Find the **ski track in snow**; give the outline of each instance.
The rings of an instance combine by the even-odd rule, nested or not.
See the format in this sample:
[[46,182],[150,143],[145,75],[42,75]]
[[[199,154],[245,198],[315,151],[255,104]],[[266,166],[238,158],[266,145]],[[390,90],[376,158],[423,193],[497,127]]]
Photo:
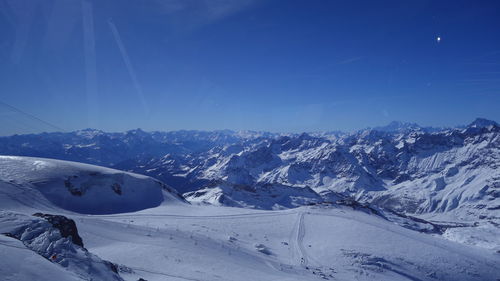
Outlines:
[[304,244],[304,238],[306,234],[306,230],[304,221],[306,214],[303,210],[297,210],[296,213],[296,221],[294,227],[290,236],[291,237],[289,241],[291,241],[292,245],[291,250],[292,248],[290,263],[298,265],[305,267],[309,267],[311,260],[316,266],[320,266],[319,262],[309,255]]
[[106,218],[129,218],[142,217],[149,218],[147,217],[154,218],[161,217],[179,219],[223,219],[246,218],[256,218],[265,217],[286,216],[290,213],[262,213],[255,213],[228,215],[181,215],[159,214],[128,214],[106,215],[98,215],[95,217]]
[[308,257],[305,249],[303,243],[304,238],[305,234],[304,223],[304,213],[300,211],[298,212],[297,213],[297,217],[294,229],[294,250],[294,256],[298,257],[299,263],[300,265],[305,267],[308,266]]
[[136,267],[128,267],[135,271],[144,272],[156,275],[159,275],[167,277],[171,277],[182,280],[199,281],[203,281],[200,279],[195,279],[181,276],[169,274],[162,272],[154,271],[149,269],[145,269]]

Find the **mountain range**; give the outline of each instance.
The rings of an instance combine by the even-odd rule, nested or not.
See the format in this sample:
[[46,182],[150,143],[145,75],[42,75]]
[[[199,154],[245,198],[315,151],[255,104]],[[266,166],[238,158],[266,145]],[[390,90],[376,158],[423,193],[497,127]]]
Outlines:
[[[500,127],[495,121],[478,118],[468,125],[451,128],[438,128],[422,127],[412,123],[392,122],[388,126],[372,128],[349,133],[335,132],[323,132],[291,134],[245,131],[193,131],[145,132],[139,129],[120,133],[110,133],[89,129],[79,131],[8,136],[0,138],[0,154],[53,158],[99,165],[146,175],[157,179],[173,187],[192,203],[263,209],[285,209],[308,205],[328,204],[342,200],[348,200],[393,214],[413,217],[434,223],[451,226],[442,234],[449,239],[490,248],[498,248],[500,216]],[[473,239],[473,231],[482,230],[487,237],[483,239]]]

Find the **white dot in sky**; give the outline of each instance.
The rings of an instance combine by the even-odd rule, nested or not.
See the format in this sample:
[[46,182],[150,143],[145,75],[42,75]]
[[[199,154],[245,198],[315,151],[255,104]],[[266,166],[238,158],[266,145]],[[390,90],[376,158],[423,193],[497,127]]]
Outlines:
[[436,39],[438,43],[441,41],[441,37],[438,36]]

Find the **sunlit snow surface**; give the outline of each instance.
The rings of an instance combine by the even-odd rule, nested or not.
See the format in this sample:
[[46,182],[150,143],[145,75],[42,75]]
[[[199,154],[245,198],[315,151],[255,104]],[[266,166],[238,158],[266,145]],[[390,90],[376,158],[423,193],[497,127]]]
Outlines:
[[[354,210],[349,207],[305,207],[275,211],[263,211],[237,208],[189,205],[170,192],[165,191],[153,179],[94,166],[36,158],[2,157],[0,161],[0,208],[4,214],[12,211],[29,216],[38,211],[66,216],[75,220],[86,248],[101,258],[122,265],[121,277],[126,280],[225,280],[497,280],[500,275],[500,254],[488,249],[468,246],[403,228],[378,216]],[[69,269],[49,261],[36,254],[15,239],[0,235],[0,274],[2,280],[86,280]],[[100,175],[99,184],[92,185],[83,195],[71,195],[75,203],[85,207],[81,212],[51,198],[57,192],[69,192],[64,180],[76,174],[81,181],[76,181],[74,186],[79,186],[96,172]],[[119,202],[122,197],[126,203],[123,211],[99,209],[99,205],[109,202]],[[126,192],[148,193],[159,198],[150,206],[143,197],[125,197]],[[124,174],[121,195],[113,191],[112,185],[120,174]],[[9,216],[9,224],[22,223],[13,216]],[[106,280],[99,276],[95,276],[96,280]],[[54,192],[43,192],[44,187]]]
[[[176,192],[165,192],[164,188],[170,188],[159,182],[149,177],[91,165],[65,161],[26,157],[0,156],[0,176],[4,196],[10,196],[12,200],[7,203],[17,205],[16,201],[26,201],[27,207],[46,207],[50,209],[56,206],[71,211],[90,214],[115,213],[135,211],[158,206],[164,201],[178,201]],[[34,194],[33,189],[41,192]]]

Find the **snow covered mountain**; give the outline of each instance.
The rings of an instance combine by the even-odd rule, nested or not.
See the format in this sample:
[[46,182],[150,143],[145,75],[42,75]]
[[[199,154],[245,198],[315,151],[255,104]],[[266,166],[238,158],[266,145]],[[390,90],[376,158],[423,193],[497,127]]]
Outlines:
[[[399,226],[374,210],[355,203],[319,204],[290,209],[270,211],[189,204],[181,199],[174,190],[151,178],[95,166],[48,159],[23,157],[1,157],[0,172],[0,265],[0,276],[7,281],[48,280],[101,280],[105,281],[138,280],[360,280],[496,280],[500,274],[498,253],[484,248],[468,246]],[[126,202],[121,209],[110,210],[101,206],[120,204]],[[63,196],[81,209],[61,203],[59,196]],[[65,182],[69,177],[71,184]]]
[[[444,235],[450,239],[489,248],[499,248],[500,199],[500,127],[496,122],[478,118],[468,126],[446,129],[424,128],[412,123],[393,122],[387,126],[350,133],[273,134],[260,132],[202,131],[153,132],[135,130],[124,133],[108,133],[92,130],[6,137],[0,138],[0,153],[8,154],[53,157],[103,165],[150,176],[167,183],[183,194],[185,198],[194,203],[264,209],[282,209],[346,199],[351,199],[402,215],[408,215],[439,223],[458,225],[463,227],[448,229]],[[485,239],[473,239],[473,232],[484,231]]]
[[[272,205],[266,198],[267,205],[256,203],[255,197],[267,197],[266,193],[283,186],[298,190],[289,197],[300,197],[304,203],[318,202],[317,198],[304,195],[303,191],[312,190],[321,197],[323,202],[330,202],[343,197],[349,198],[403,214],[408,214],[438,222],[443,221],[463,224],[462,233],[452,230],[446,234],[449,238],[498,249],[500,242],[498,238],[474,241],[470,238],[472,231],[465,226],[472,226],[477,230],[484,228],[486,232],[499,234],[500,215],[500,127],[493,122],[486,122],[479,120],[462,129],[453,129],[436,132],[429,132],[418,129],[391,132],[367,130],[344,136],[336,140],[314,137],[304,134],[297,137],[284,136],[250,145],[228,155],[225,148],[218,151],[212,150],[205,162],[187,170],[186,178],[203,179],[209,181],[201,189],[184,194],[192,202],[205,202],[210,204],[245,205],[260,208],[292,207],[274,200]],[[279,190],[275,194],[284,194]]]
[[181,155],[206,151],[216,146],[239,142],[245,139],[254,139],[262,137],[272,137],[274,134],[254,132],[213,131],[211,132],[199,131],[148,132],[138,129],[120,133],[109,133],[92,129],[86,129],[73,132],[62,132],[20,135],[16,135],[5,137],[0,137],[0,154],[7,155],[42,157],[96,164],[110,167],[124,161],[137,161],[154,157],[159,157],[169,154]]
[[[290,196],[300,197],[302,203],[318,202],[317,194],[325,201],[332,201],[332,198],[350,197],[402,212],[414,214],[434,214],[453,213],[456,220],[477,221],[497,218],[496,213],[500,205],[499,175],[500,155],[500,129],[495,122],[478,119],[467,127],[433,132],[418,128],[392,131],[366,130],[341,136],[334,139],[306,134],[253,139],[216,146],[207,151],[182,155],[170,154],[133,164],[124,162],[118,167],[157,177],[171,183],[190,200],[198,202],[263,208],[276,207],[292,207],[294,204],[279,204],[278,194],[285,194],[282,188],[288,188]],[[263,198],[259,204],[257,196]]]

